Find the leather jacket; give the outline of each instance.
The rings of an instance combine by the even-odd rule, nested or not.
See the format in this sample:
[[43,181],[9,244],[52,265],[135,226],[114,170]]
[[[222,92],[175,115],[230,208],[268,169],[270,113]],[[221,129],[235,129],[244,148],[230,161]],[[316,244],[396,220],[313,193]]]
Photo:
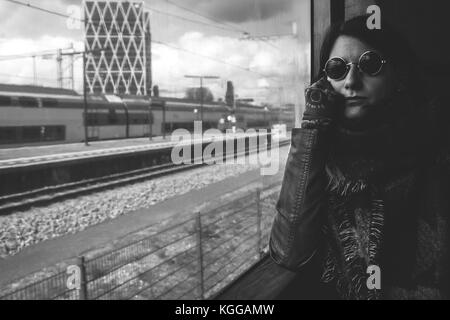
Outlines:
[[[276,208],[276,213],[272,227],[269,243],[269,252],[276,264],[293,271],[307,270],[306,265],[315,265],[321,261],[323,245],[326,241],[322,231],[328,211],[328,180],[325,168],[328,157],[329,131],[325,129],[294,128],[292,132],[291,145],[286,165],[282,186]],[[445,152],[439,161],[428,166],[424,169],[423,178],[419,184],[418,200],[420,213],[417,219],[418,229],[420,233],[418,240],[421,245],[416,256],[422,263],[412,261],[411,268],[415,270],[411,272],[417,280],[413,283],[421,282],[419,274],[429,272],[436,273],[439,280],[437,286],[443,290],[445,296],[450,296],[450,226],[450,153],[450,148],[444,147]],[[399,212],[402,217],[391,232],[386,232],[386,239],[390,244],[392,254],[387,256],[387,262],[401,264],[397,259],[398,253],[404,252],[404,246],[410,246],[411,242],[405,235],[404,221],[412,220],[409,216],[410,210],[390,205],[387,209],[387,215],[394,218]],[[403,272],[401,267],[398,275]],[[401,230],[399,235],[397,230]]]
[[315,254],[321,242],[321,229],[324,222],[327,201],[326,196],[327,177],[325,171],[325,164],[327,157],[327,148],[323,148],[329,137],[326,129],[316,129],[294,128],[292,132],[292,139],[283,180],[280,196],[276,206],[277,211],[271,232],[269,244],[271,257],[277,264],[294,271],[306,264]]

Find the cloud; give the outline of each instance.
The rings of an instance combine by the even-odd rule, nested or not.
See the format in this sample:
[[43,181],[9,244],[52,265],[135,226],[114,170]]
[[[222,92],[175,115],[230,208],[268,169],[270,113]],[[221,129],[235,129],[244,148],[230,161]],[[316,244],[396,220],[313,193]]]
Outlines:
[[[294,99],[301,90],[297,88],[296,81],[306,82],[309,66],[309,45],[300,45],[293,37],[284,37],[271,41],[272,45],[259,41],[240,41],[237,34],[180,21],[166,16],[155,14],[152,24],[154,40],[159,40],[198,54],[194,55],[158,44],[153,44],[153,75],[154,83],[159,85],[163,94],[165,89],[181,97],[186,88],[198,86],[198,82],[183,77],[188,74],[218,75],[222,79],[218,81],[207,81],[206,85],[211,88],[216,98],[224,96],[226,89],[226,81],[233,81],[238,95],[242,97],[251,97],[258,101],[276,101],[281,86],[288,99]],[[77,42],[82,49],[83,31],[67,29],[66,19],[51,15],[28,8],[0,1],[0,47],[1,56],[66,47],[72,42]],[[293,0],[231,0],[225,1],[213,0],[171,0],[181,5],[215,17],[216,19],[235,23],[250,22],[246,27],[253,23],[261,34],[283,33],[284,23],[290,21],[294,12],[304,12],[300,10],[290,10],[291,6],[299,4]],[[1,73],[13,76],[0,76],[0,82],[19,83],[32,83],[33,70],[32,59],[6,61],[0,63]],[[39,60],[38,69],[40,84],[56,86],[56,60]],[[33,4],[67,14],[68,5],[81,5],[81,0],[28,0]],[[168,4],[164,1],[146,1],[147,5],[180,15],[191,17],[187,12]],[[81,91],[81,60],[75,64],[76,76],[76,88]],[[283,19],[269,19],[281,13],[288,13]],[[205,58],[200,55],[212,57],[225,63]],[[281,28],[275,31],[272,26]],[[272,21],[262,22],[265,18]],[[251,72],[242,70],[249,68]]]
[[[0,4],[0,37],[16,38],[14,37],[29,38],[41,37],[41,35],[50,34],[54,36],[63,36],[81,39],[82,35],[81,30],[75,30],[67,27],[67,19],[34,9],[3,1]],[[68,14],[69,5],[81,5],[81,0],[66,0],[62,1],[46,0],[41,1],[29,1],[30,4],[57,12],[63,14]]]
[[[225,96],[226,81],[233,81],[236,93],[241,97],[250,97],[259,102],[266,101],[275,101],[279,99],[278,93],[280,86],[290,100],[297,95],[298,87],[296,83],[300,78],[305,83],[309,76],[309,65],[298,63],[297,55],[301,57],[309,54],[309,46],[301,45],[292,39],[282,39],[274,43],[279,49],[260,43],[241,41],[235,38],[219,36],[210,36],[197,32],[188,32],[177,41],[169,44],[170,46],[182,48],[189,51],[198,53],[198,55],[188,53],[161,45],[154,45],[153,50],[153,74],[154,84],[158,84],[162,90],[177,91],[180,96],[183,92],[182,88],[199,86],[198,80],[184,79],[184,75],[208,75],[221,77],[221,81],[211,80],[205,81],[205,86],[209,87],[216,98]],[[214,61],[204,57],[206,57],[214,57]]]
[[280,13],[289,11],[292,6],[293,0],[229,0],[225,1],[195,0],[182,1],[178,0],[173,0],[171,1],[185,7],[193,8],[197,11],[213,17],[219,20],[223,20],[227,22],[240,23],[257,20],[265,20],[275,16]]
[[[200,86],[198,80],[188,79],[184,75],[206,75],[219,76],[221,80],[206,80],[204,85],[210,88],[216,98],[223,98],[226,90],[226,81],[233,81],[236,93],[243,98],[253,98],[257,102],[277,102],[280,98],[280,86],[287,102],[296,98],[299,78],[303,82],[307,81],[309,65],[294,62],[297,56],[307,61],[309,46],[305,45],[300,45],[292,39],[283,39],[272,43],[282,50],[261,43],[242,41],[231,37],[217,36],[209,36],[199,32],[187,32],[176,41],[169,43],[170,47],[158,44],[153,45],[152,51],[152,62],[153,84],[159,85],[162,94],[182,97],[187,88]],[[0,42],[0,52],[6,55],[34,52],[55,48],[66,47],[72,42],[72,38],[44,36],[36,39],[19,38]],[[0,82],[23,84],[29,84],[33,82],[33,62],[31,58],[1,62]],[[54,57],[50,60],[37,59],[38,85],[56,86],[56,61]],[[81,59],[77,59],[75,66],[76,89],[81,92],[82,86],[82,70]],[[79,40],[76,44],[76,49],[80,50],[83,46],[83,42]],[[198,54],[193,54],[171,48],[176,47]],[[68,58],[64,65],[68,67]]]

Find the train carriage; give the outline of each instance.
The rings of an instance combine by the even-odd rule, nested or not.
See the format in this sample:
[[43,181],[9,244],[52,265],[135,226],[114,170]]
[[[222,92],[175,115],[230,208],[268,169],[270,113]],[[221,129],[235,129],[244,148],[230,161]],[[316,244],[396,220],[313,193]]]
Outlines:
[[[11,147],[29,145],[38,145],[81,142],[85,140],[84,124],[84,98],[71,90],[26,86],[0,85],[0,147]],[[150,98],[139,96],[87,95],[87,134],[90,141],[101,140],[146,137],[169,134],[174,130],[181,128],[194,131],[194,121],[201,120],[202,107],[199,101],[173,98]],[[205,102],[203,106],[203,119],[202,126],[203,130],[214,128],[224,130],[233,126],[245,130],[249,128],[268,128],[277,122],[293,123],[293,116],[287,114],[281,115],[267,109],[245,104],[238,104],[235,110],[227,106],[222,102]]]

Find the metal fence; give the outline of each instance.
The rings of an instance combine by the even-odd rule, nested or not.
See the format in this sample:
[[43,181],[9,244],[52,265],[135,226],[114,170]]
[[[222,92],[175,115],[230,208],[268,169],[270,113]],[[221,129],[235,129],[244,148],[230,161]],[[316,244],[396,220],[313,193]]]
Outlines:
[[209,299],[257,262],[267,249],[271,222],[273,217],[275,201],[278,194],[279,182],[264,189],[249,193],[225,205],[206,212],[198,212],[184,221],[170,225],[151,235],[122,247],[93,257],[78,257],[75,263],[56,274],[10,292],[1,291],[3,295],[0,299],[8,300],[27,299],[84,299]]

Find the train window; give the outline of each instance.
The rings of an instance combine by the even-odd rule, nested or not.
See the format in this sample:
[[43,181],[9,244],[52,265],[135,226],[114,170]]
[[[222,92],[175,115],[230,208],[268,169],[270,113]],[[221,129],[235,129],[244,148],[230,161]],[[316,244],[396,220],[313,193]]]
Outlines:
[[117,114],[115,109],[111,108],[109,109],[108,118],[108,124],[117,124],[118,120]]
[[135,124],[143,124],[145,123],[144,119],[137,117],[136,117],[132,119],[132,123]]
[[31,142],[40,141],[41,133],[41,127],[39,126],[30,126],[28,127],[22,127],[22,141],[25,142]]
[[12,101],[11,97],[4,96],[0,96],[0,106],[11,106],[12,102],[11,99]]
[[0,130],[0,144],[4,144],[13,143],[17,142],[18,138],[18,134],[17,129],[16,127],[1,127]]
[[77,101],[71,101],[70,100],[62,102],[60,106],[64,106],[64,108],[74,108],[76,109],[84,107],[83,102],[81,100]]
[[10,127],[4,127],[0,128],[0,144],[24,143],[29,142],[52,141],[64,141],[66,128],[62,126],[32,126]]
[[37,99],[36,98],[28,97],[20,97],[18,98],[19,106],[24,107],[35,107],[35,108],[39,107],[39,104]]
[[87,114],[87,125],[90,126],[95,126],[99,125],[98,114],[99,113],[90,112],[88,113]]
[[148,124],[149,122],[149,117],[148,113],[131,113],[129,116],[130,120],[130,124],[136,124],[134,125],[141,124]]
[[194,123],[192,122],[173,122],[171,123],[166,123],[165,126],[165,130],[166,132],[170,132],[177,129],[184,129],[189,131],[192,132],[194,131]]
[[250,121],[247,123],[247,127],[250,128],[268,128],[270,126],[268,121],[260,120],[258,121]]
[[46,99],[42,99],[42,103],[43,107],[50,107],[48,108],[54,107],[58,107],[58,100],[49,98],[44,98]]
[[41,139],[45,141],[58,141],[65,140],[65,126],[45,126],[43,132],[41,127]]

